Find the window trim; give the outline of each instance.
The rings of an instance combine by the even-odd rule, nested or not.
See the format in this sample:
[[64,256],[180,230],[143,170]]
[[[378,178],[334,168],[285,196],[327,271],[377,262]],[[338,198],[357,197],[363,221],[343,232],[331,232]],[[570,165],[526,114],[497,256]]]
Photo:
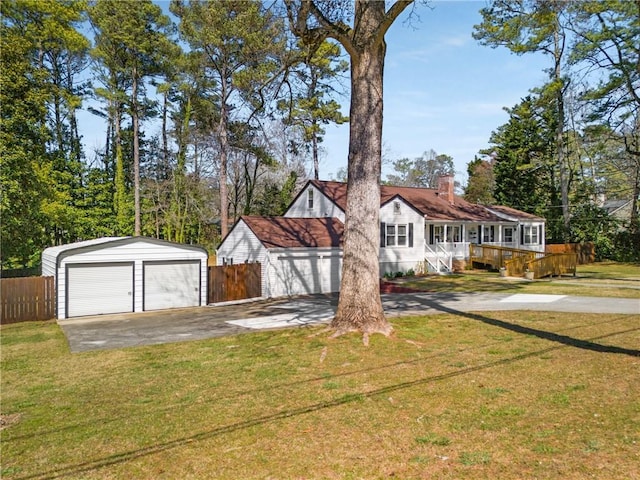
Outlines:
[[[413,240],[414,230],[412,222],[404,223],[390,223],[380,222],[380,247],[385,248],[385,247],[398,248],[413,248]],[[403,234],[399,233],[401,229],[405,230]]]

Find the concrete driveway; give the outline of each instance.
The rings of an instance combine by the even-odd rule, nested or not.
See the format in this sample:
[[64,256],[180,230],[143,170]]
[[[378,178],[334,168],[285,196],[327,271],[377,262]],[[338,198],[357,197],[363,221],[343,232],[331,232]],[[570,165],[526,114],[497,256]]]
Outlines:
[[[244,333],[261,329],[271,329],[311,325],[330,321],[335,312],[338,300],[337,296],[314,295],[289,299],[259,300],[241,303],[129,314],[109,315],[76,318],[58,321],[67,338],[72,352],[79,352],[102,349],[109,349],[201,339]],[[457,313],[479,311],[512,310],[530,310],[584,313],[640,314],[640,299],[630,299],[586,297],[575,297],[560,295],[428,293],[382,294],[384,310],[389,317],[411,314]]]

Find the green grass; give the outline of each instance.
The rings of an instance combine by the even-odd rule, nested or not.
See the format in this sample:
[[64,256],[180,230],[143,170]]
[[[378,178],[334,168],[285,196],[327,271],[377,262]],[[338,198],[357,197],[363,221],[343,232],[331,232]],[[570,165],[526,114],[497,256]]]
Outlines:
[[629,298],[640,298],[640,264],[604,262],[578,266],[576,276],[565,276],[558,278],[547,278],[530,281],[522,279],[501,278],[498,273],[481,270],[469,270],[462,273],[447,275],[432,275],[425,277],[406,278],[398,280],[405,286],[433,292],[463,292],[467,293],[478,292],[513,293],[552,294]]
[[[53,322],[35,322],[1,327],[2,454],[0,471],[2,479],[297,479],[359,479],[394,478],[411,479],[634,478],[640,459],[640,356],[640,316],[567,314],[536,312],[484,312],[471,314],[394,318],[395,334],[390,338],[373,335],[367,348],[356,334],[329,340],[320,327],[281,330],[199,341],[77,354],[70,354],[61,329]],[[518,334],[498,322],[514,323],[527,330]]]

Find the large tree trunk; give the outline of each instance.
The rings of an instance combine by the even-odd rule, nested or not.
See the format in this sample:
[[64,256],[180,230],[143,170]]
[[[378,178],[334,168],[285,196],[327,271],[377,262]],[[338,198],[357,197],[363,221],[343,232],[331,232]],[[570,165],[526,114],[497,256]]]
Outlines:
[[356,57],[351,58],[351,79],[350,138],[348,172],[348,185],[342,278],[342,285],[337,312],[330,326],[339,334],[354,331],[360,331],[366,334],[377,332],[389,335],[393,329],[384,317],[379,288],[379,225],[383,103],[383,74],[386,45],[383,41],[365,46]]
[[134,73],[132,87],[132,114],[133,136],[133,156],[134,178],[134,218],[134,236],[141,236],[141,217],[140,194],[140,163],[139,140],[139,115],[137,101],[137,89],[138,85],[134,70]]
[[221,106],[220,119],[218,127],[220,154],[219,186],[220,198],[220,212],[221,220],[220,224],[221,232],[221,238],[224,238],[228,232],[228,203],[227,172],[229,144],[228,137],[228,107],[226,103],[227,97],[227,91],[226,78],[221,74],[222,81],[221,92],[222,90],[221,99],[222,97]]

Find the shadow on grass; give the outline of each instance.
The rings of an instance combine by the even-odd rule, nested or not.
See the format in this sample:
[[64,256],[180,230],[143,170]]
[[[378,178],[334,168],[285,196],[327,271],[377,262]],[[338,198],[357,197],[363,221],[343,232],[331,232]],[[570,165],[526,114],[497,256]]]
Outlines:
[[[437,307],[433,306],[442,312],[465,317],[474,320],[493,326],[501,328],[517,333],[535,336],[539,338],[569,346],[601,353],[609,353],[622,354],[640,358],[640,350],[630,349],[616,346],[604,345],[588,340],[583,340],[568,336],[546,331],[523,326],[495,319],[478,314],[463,312],[450,308],[442,306]],[[614,333],[621,334],[640,330],[640,327]],[[594,337],[593,341],[611,336],[614,334],[610,334],[599,337]]]
[[[185,445],[277,421],[291,418],[360,401],[364,399],[387,395],[393,392],[465,375],[499,366],[506,365],[568,347],[579,348],[601,353],[612,353],[628,355],[634,357],[640,357],[640,350],[604,345],[594,342],[602,339],[640,330],[640,327],[618,331],[584,340],[519,325],[477,314],[458,311],[435,302],[430,302],[429,306],[442,312],[467,318],[524,335],[531,335],[556,343],[550,347],[474,366],[382,387],[368,392],[344,395],[335,399],[269,414],[218,427],[173,440],[100,458],[15,478],[19,480],[44,480],[55,479],[72,475],[77,475],[181,447]],[[425,357],[411,361],[404,361],[385,366],[359,370],[365,371],[391,367],[398,364],[414,363],[424,361]],[[315,378],[293,383],[291,385],[319,380]],[[359,372],[348,372],[343,375],[350,375]],[[280,385],[274,388],[284,387]]]

